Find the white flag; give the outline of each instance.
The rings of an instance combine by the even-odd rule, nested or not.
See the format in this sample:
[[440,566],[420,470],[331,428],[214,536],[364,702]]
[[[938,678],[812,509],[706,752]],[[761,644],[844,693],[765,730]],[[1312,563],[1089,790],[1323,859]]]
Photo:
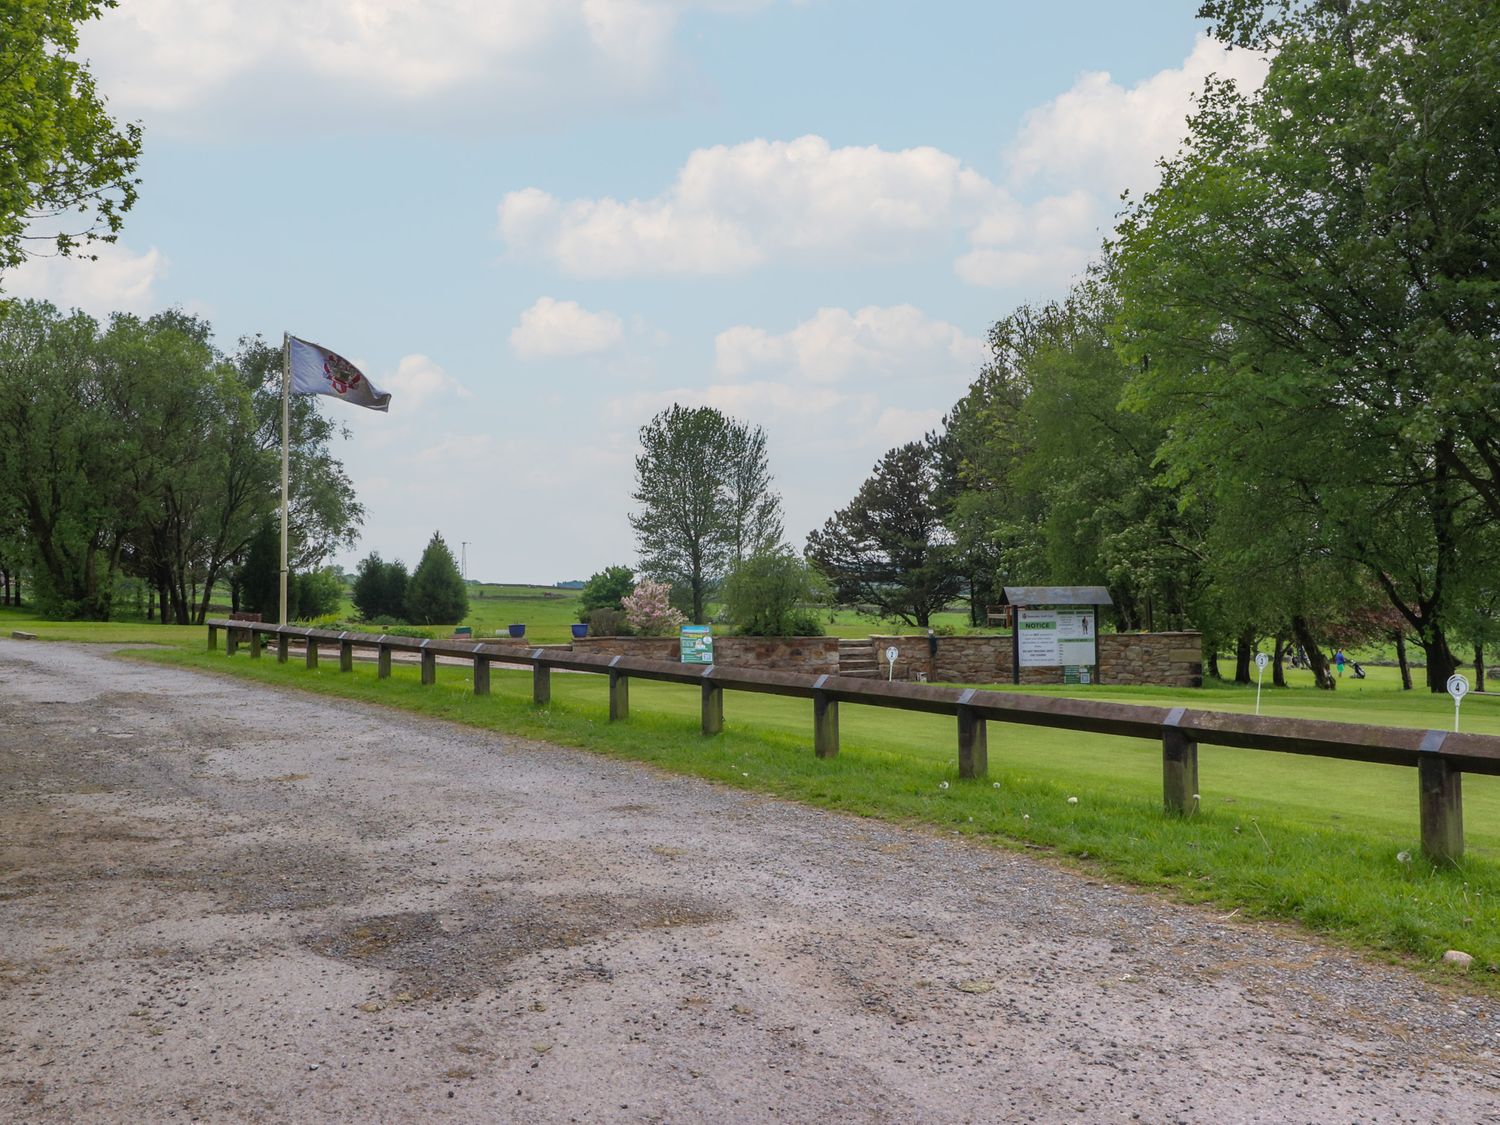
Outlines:
[[380,411],[387,411],[391,397],[390,393],[380,392],[349,360],[318,345],[290,336],[290,392],[298,395],[317,394],[330,395],[353,404]]

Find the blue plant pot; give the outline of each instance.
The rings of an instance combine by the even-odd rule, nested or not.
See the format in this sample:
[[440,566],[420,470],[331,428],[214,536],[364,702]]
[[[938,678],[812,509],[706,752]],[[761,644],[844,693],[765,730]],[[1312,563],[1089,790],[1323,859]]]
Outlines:
[[524,638],[526,626],[523,624],[512,624],[508,626],[509,636],[512,638]]
[[575,639],[582,639],[587,637],[589,627],[587,623],[580,623],[571,625],[572,635]]

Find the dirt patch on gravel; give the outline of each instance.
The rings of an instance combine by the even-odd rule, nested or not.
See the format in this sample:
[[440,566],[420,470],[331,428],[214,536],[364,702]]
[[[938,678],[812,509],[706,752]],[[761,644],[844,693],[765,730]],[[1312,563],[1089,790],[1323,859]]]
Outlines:
[[1290,932],[1175,906],[964,840],[814,811],[578,753],[214,677],[114,660],[96,648],[0,641],[0,1117],[40,1121],[798,1121],[915,1122],[1500,1120],[1500,1008]]

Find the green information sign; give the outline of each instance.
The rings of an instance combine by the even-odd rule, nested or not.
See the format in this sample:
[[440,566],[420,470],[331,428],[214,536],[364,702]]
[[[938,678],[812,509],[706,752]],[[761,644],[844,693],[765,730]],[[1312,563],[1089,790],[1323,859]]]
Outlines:
[[682,663],[710,665],[714,663],[713,652],[713,640],[709,626],[685,625],[680,629],[680,658]]

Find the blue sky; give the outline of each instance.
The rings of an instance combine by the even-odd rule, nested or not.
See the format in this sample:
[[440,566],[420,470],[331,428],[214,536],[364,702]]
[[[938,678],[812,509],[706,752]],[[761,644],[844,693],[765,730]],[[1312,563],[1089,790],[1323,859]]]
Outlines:
[[471,577],[551,583],[636,558],[628,517],[637,429],[671,402],[708,403],[765,428],[794,546],[848,499],[886,448],[921,436],[962,393],[983,358],[987,327],[1021,302],[1059,296],[1101,242],[1122,190],[1150,188],[1153,158],[1176,147],[1190,94],[1211,70],[1255,82],[1259,61],[1223,53],[1203,39],[1193,0],[1144,4],[702,0],[125,0],[85,32],[83,49],[115,114],[144,123],[143,192],[118,244],[94,262],[37,262],[6,278],[6,290],[104,314],[180,305],[210,318],[226,348],[241,334],[293,332],[349,355],[394,399],[389,416],[328,404],[351,433],[339,450],[368,507],[361,543],[344,565],[373,549],[413,564],[433,529],[467,550]]

